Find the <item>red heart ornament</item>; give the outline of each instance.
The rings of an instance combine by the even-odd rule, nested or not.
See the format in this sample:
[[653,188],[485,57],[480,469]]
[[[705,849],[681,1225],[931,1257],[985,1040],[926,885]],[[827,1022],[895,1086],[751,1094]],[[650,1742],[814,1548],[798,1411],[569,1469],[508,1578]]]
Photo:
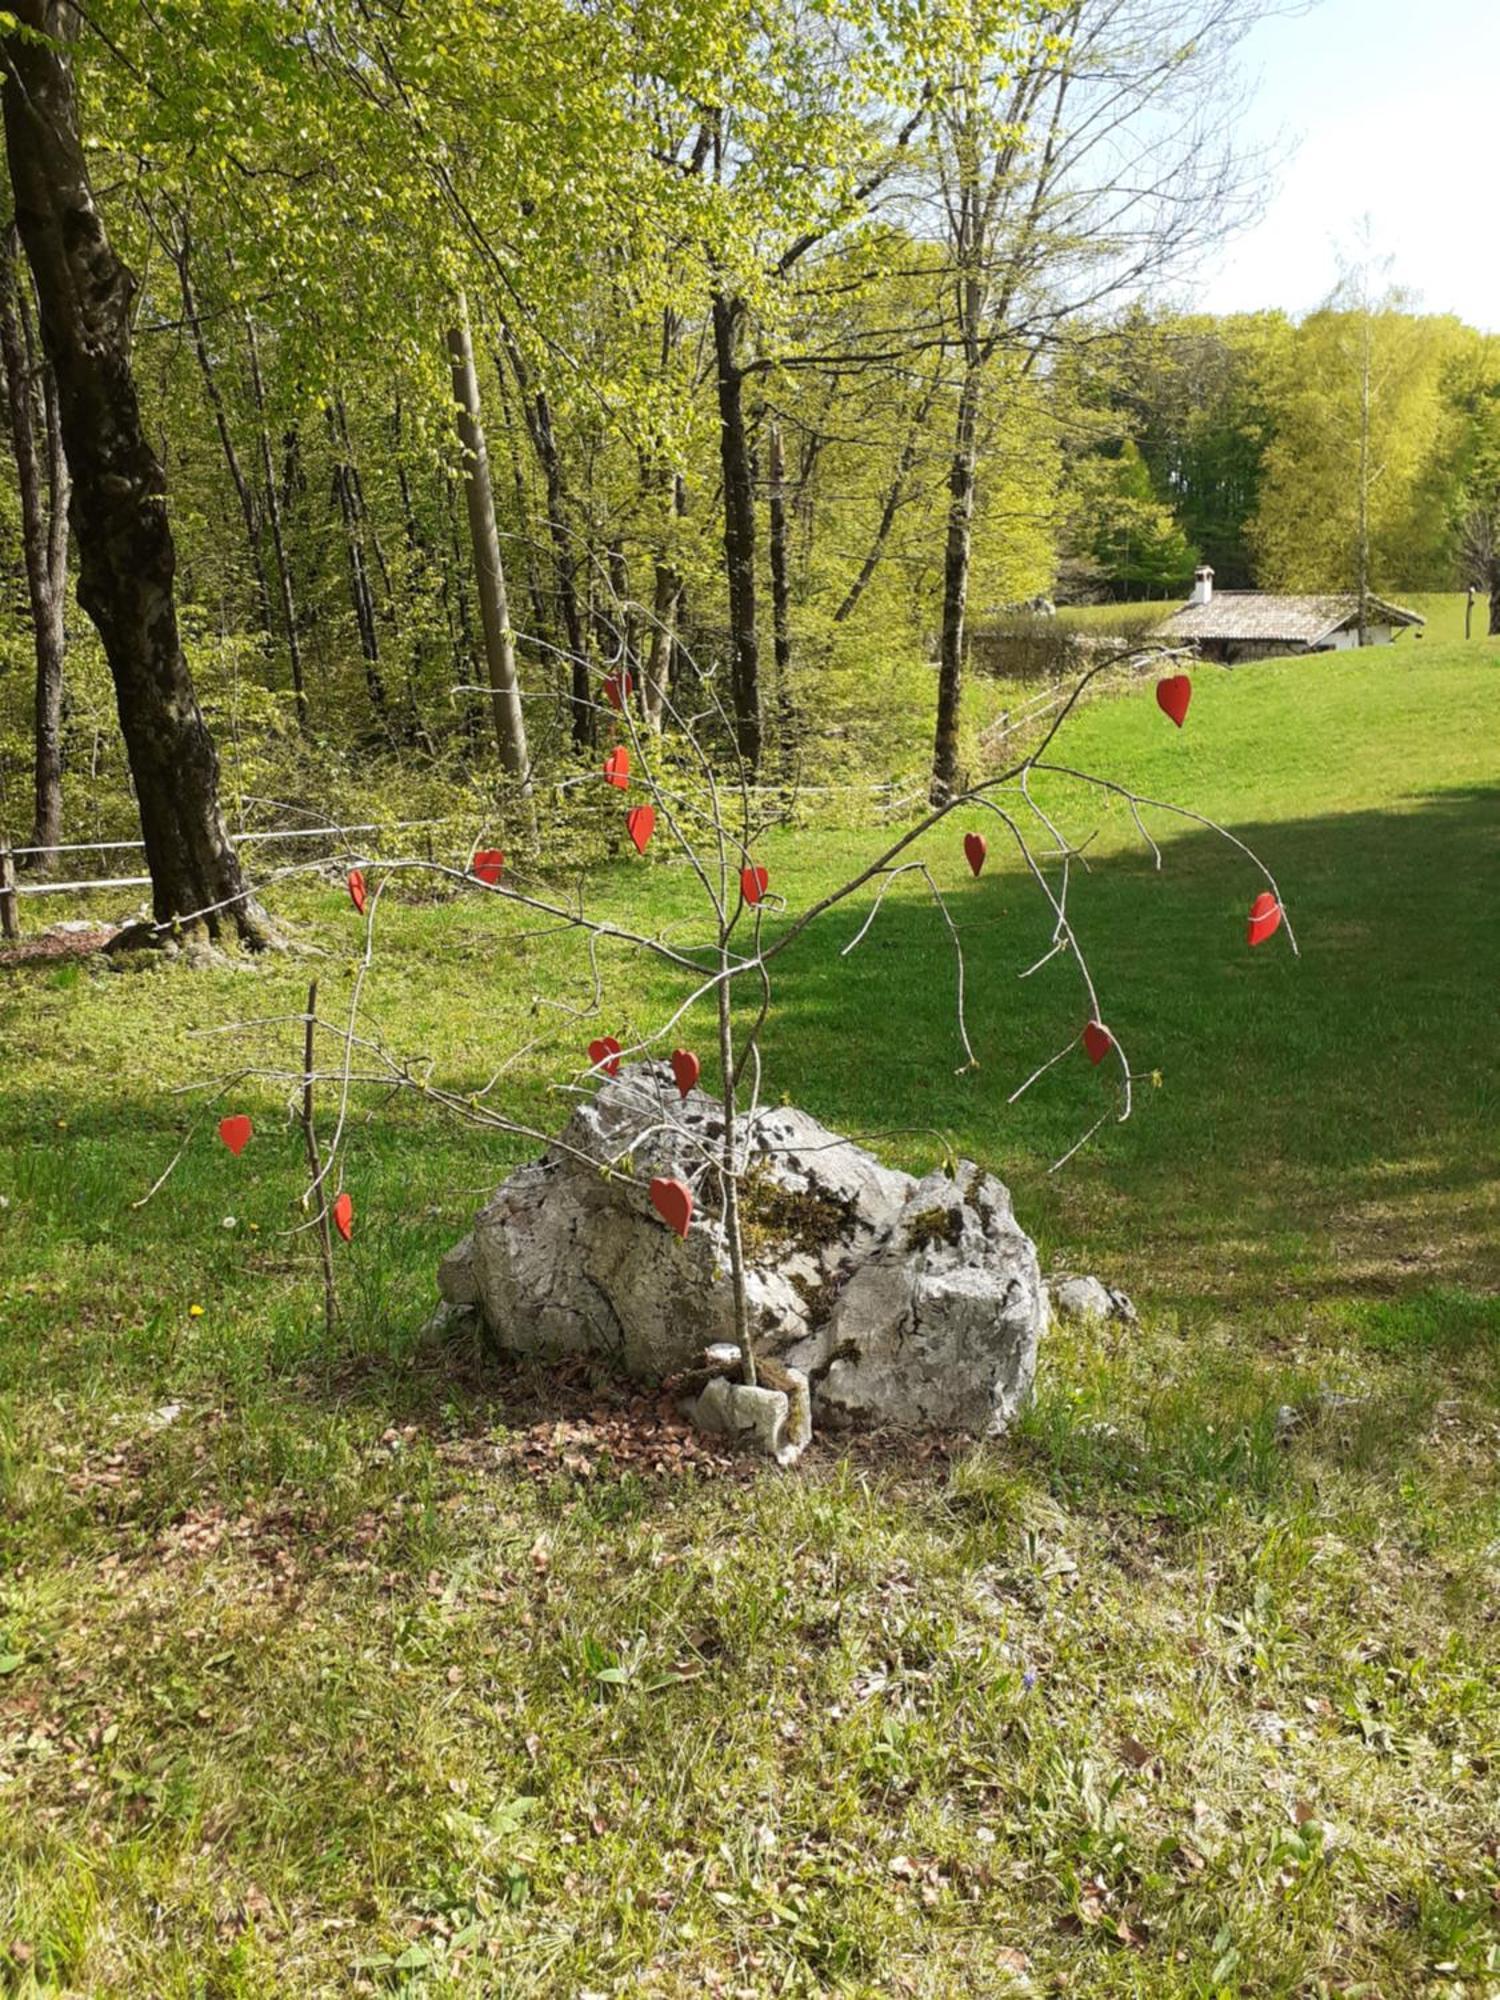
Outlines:
[[1092,1063],[1096,1065],[1100,1064],[1115,1045],[1113,1036],[1103,1024],[1096,1021],[1089,1021],[1083,1032],[1082,1039],[1084,1047]]
[[606,677],[603,685],[606,698],[612,707],[618,711],[622,710],[624,701],[628,699],[633,689],[633,676],[627,671],[623,676],[613,675]]
[[592,1041],[587,1048],[591,1066],[597,1068],[602,1067],[605,1073],[612,1077],[618,1075],[620,1066],[621,1044],[613,1037],[604,1037]]
[[1249,914],[1247,940],[1249,946],[1254,947],[1263,943],[1273,936],[1283,922],[1283,912],[1275,896],[1269,892],[1262,892],[1254,901]]
[[253,1133],[253,1123],[247,1114],[236,1114],[224,1117],[218,1125],[218,1136],[234,1157],[238,1157],[243,1151]]
[[980,874],[987,857],[987,842],[983,836],[975,832],[971,832],[965,835],[963,845],[965,856],[975,878]]
[[472,862],[473,873],[481,881],[491,886],[497,885],[502,875],[505,859],[504,851],[496,849],[483,849],[475,852]]
[[352,902],[358,913],[365,914],[367,899],[366,882],[363,872],[356,868],[349,871],[347,878],[347,888]]
[[1156,699],[1159,707],[1180,729],[1183,725],[1192,699],[1192,681],[1187,674],[1179,674],[1159,680],[1156,689]]
[[621,744],[609,751],[604,760],[603,773],[606,783],[618,789],[627,789],[629,784],[630,756],[627,748]]
[[766,892],[768,885],[768,871],[762,866],[747,866],[741,870],[741,888],[744,901],[751,906],[759,905]]
[[678,1179],[656,1178],[651,1181],[649,1191],[651,1201],[662,1220],[683,1239],[687,1235],[694,1207],[693,1193],[685,1183]]
[[627,814],[627,831],[639,853],[644,854],[654,832],[656,817],[654,807],[647,805],[633,807]]
[[354,1215],[354,1208],[351,1196],[346,1192],[341,1192],[334,1200],[331,1211],[333,1223],[339,1234],[346,1243],[352,1240]]
[[700,1060],[694,1052],[684,1049],[676,1049],[671,1056],[671,1066],[680,1097],[685,1099],[698,1082],[701,1074]]

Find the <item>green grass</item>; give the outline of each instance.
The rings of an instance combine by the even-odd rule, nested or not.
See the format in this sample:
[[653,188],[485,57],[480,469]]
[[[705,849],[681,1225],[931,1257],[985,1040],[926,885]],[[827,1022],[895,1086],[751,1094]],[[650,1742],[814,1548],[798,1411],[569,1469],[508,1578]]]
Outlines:
[[[0,973],[0,1991],[108,1994],[757,1995],[1493,1995],[1499,1982],[1500,1176],[1494,1035],[1500,975],[1500,651],[1425,644],[1390,655],[1200,673],[1188,728],[1175,732],[1143,691],[1080,712],[1059,753],[1213,815],[1260,849],[1282,883],[1304,952],[1243,947],[1252,875],[1210,835],[1163,824],[1159,875],[1123,816],[1052,783],[1045,803],[1093,840],[1072,904],[1111,1024],[1157,1087],[1059,1177],[1046,1167],[1102,1108],[1105,1077],[1070,1060],[1010,1109],[1009,1089],[1081,1023],[1077,982],[1061,962],[1020,983],[1049,926],[990,821],[992,865],[972,883],[950,826],[929,847],[966,942],[977,1072],[958,1076],[951,957],[931,906],[899,886],[858,954],[838,959],[869,905],[862,897],[786,954],[766,1046],[768,1086],[913,1167],[953,1146],[1003,1173],[1047,1257],[1131,1288],[1143,1326],[1050,1336],[1034,1410],[1002,1445],[946,1451],[822,1443],[794,1474],[724,1478],[614,1466],[568,1439],[614,1408],[610,1384],[549,1388],[423,1339],[436,1259],[523,1148],[371,1096],[358,1099],[347,1164],[360,1229],[340,1258],[345,1323],[327,1339],[308,1237],[289,1236],[299,1157],[278,1089],[241,1089],[259,1132],[240,1162],[200,1136],[155,1201],[135,1208],[189,1127],[178,1084],[245,1060],[191,1030],[295,1009],[314,969],[331,1012],[348,990],[355,923],[337,888],[287,893],[303,954],[254,965]],[[578,952],[515,939],[493,902],[413,898],[386,911],[371,1005],[393,1044],[475,1084],[526,1034],[553,1033],[507,1080],[507,1102],[551,1124],[588,1032],[530,1010],[533,993],[588,988]],[[869,830],[778,833],[763,855],[795,911],[875,845]],[[685,925],[696,907],[684,869],[619,863],[598,870],[593,899],[641,921]],[[671,983],[608,960],[604,1023],[619,1032],[657,1019]],[[294,1065],[293,1027],[241,1039]]]

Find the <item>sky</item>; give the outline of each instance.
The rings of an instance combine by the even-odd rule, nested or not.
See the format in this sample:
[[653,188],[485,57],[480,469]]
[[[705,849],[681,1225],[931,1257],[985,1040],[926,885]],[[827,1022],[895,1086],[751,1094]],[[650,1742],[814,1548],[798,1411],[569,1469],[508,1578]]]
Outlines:
[[1500,0],[1319,0],[1308,12],[1260,23],[1240,49],[1240,66],[1254,93],[1244,124],[1250,142],[1272,146],[1280,165],[1263,217],[1206,266],[1189,302],[1201,309],[1222,312],[1278,306],[1297,314],[1318,305],[1337,281],[1339,246],[1352,247],[1361,218],[1369,214],[1373,249],[1391,260],[1390,281],[1418,294],[1423,310],[1454,312],[1485,331],[1500,333],[1500,261],[1491,238],[1500,153],[1493,93],[1500,80]]

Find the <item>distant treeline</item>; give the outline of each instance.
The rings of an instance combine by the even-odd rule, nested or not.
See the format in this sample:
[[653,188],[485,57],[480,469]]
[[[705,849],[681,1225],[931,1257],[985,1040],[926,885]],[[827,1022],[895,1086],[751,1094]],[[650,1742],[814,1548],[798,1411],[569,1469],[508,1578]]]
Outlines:
[[1369,584],[1388,591],[1490,586],[1487,529],[1500,472],[1500,343],[1452,317],[1417,314],[1388,298],[1374,305],[1334,305],[1294,322],[1279,311],[1225,317],[1130,314],[1102,346],[1080,350],[1065,392],[1078,408],[1078,439],[1067,477],[1070,502],[1059,555],[1064,594],[1128,598],[1176,594],[1201,561],[1214,567],[1220,587],[1301,590],[1358,587],[1362,491],[1367,499]]

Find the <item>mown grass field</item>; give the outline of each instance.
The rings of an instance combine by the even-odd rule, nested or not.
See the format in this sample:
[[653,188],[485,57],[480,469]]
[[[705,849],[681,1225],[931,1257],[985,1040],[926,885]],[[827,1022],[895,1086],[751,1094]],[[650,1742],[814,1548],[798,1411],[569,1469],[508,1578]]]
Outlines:
[[[1158,1087],[1059,1177],[1045,1170],[1102,1107],[1103,1076],[1070,1060],[1011,1109],[1008,1091],[1081,1022],[1077,982],[1061,961],[1019,983],[1050,930],[1033,890],[1000,856],[972,883],[950,827],[929,848],[966,938],[977,1072],[959,1076],[951,956],[932,907],[902,885],[858,954],[838,958],[869,906],[862,896],[786,954],[766,1044],[768,1086],[913,1167],[952,1146],[1002,1173],[1049,1263],[1094,1270],[1135,1294],[1140,1330],[1054,1331],[1026,1421],[991,1447],[818,1446],[791,1476],[618,1468],[588,1444],[612,1385],[534,1383],[423,1338],[437,1259],[520,1149],[401,1100],[360,1097],[346,1167],[360,1223],[340,1262],[344,1323],[325,1336],[310,1239],[290,1235],[301,1157],[278,1090],[242,1088],[259,1133],[239,1162],[203,1137],[144,1208],[193,1115],[175,1086],[257,1058],[297,1063],[293,1023],[217,1042],[192,1031],[295,1011],[314,971],[331,1014],[348,991],[358,927],[338,887],[289,889],[278,902],[301,948],[254,965],[0,972],[0,1988],[16,1993],[560,1995],[1466,1995],[1500,1993],[1500,1089],[1493,1052],[1500,973],[1500,648],[1427,643],[1379,656],[1200,673],[1187,730],[1173,731],[1144,690],[1081,711],[1058,755],[1216,817],[1261,851],[1283,886],[1304,954],[1243,946],[1253,876],[1210,835],[1157,819],[1159,875],[1125,816],[1053,781],[1045,803],[1093,841],[1072,905],[1111,1024]],[[526,1035],[554,1034],[512,1072],[506,1101],[554,1124],[584,1035],[531,1000],[588,984],[577,948],[531,939],[490,899],[387,900],[370,1004],[391,1043],[473,1087]],[[773,883],[796,911],[875,848],[872,831],[787,831],[765,842]],[[682,867],[620,863],[596,871],[596,904],[691,935],[692,883]],[[623,1035],[657,1019],[670,983],[609,961],[603,1025]]]

